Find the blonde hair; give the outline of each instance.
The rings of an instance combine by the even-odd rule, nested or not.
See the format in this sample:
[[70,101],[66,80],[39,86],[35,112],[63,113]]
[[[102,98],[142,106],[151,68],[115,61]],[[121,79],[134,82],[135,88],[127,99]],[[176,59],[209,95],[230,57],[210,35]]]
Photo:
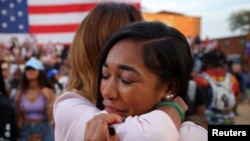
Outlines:
[[108,3],[101,3],[95,6],[82,22],[79,27],[75,35],[72,45],[70,49],[68,58],[70,63],[69,76],[69,80],[67,90],[71,91],[75,89],[83,96],[95,103],[96,102],[97,82],[97,64],[98,56],[102,48],[106,42],[117,29],[126,24],[137,21],[143,21],[142,15],[139,9],[132,5],[123,3],[114,3],[110,2]]

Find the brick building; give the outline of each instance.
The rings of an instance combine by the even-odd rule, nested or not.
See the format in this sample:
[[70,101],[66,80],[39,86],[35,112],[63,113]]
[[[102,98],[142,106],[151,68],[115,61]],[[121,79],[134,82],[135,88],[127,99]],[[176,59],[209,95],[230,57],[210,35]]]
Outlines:
[[[183,14],[165,11],[161,11],[163,12],[151,13],[143,12],[143,16],[146,21],[160,21],[176,28],[180,30],[186,37],[190,36],[191,37],[200,36],[201,34],[201,17],[188,16]],[[248,56],[245,52],[246,46],[245,48],[246,42],[246,36],[235,36],[233,37],[227,37],[212,39],[210,39],[211,41],[216,40],[218,44],[223,51],[227,56],[228,58],[236,56],[240,57],[244,63],[250,64],[250,53]]]
[[163,11],[161,12],[155,13],[151,13],[143,12],[143,16],[146,21],[160,21],[167,24],[167,25],[172,26],[176,28],[182,32],[186,37],[190,36],[191,37],[195,37],[196,35],[200,36],[201,32],[201,18],[199,17],[188,16],[178,13]]
[[246,50],[246,36],[234,36],[232,37],[227,37],[214,39],[212,40],[216,40],[218,45],[228,57],[230,60],[230,57],[236,57],[238,56],[245,65],[250,65],[250,51],[247,55]]
[[225,53],[230,55],[231,54],[244,54],[245,52],[245,44],[246,46],[245,40],[246,40],[245,36],[236,36],[232,37],[228,37],[213,39],[218,41],[217,42],[217,43]]

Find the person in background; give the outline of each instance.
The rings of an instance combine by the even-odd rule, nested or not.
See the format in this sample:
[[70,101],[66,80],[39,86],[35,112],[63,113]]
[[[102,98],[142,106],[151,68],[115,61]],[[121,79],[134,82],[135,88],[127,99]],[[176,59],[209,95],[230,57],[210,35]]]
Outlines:
[[16,68],[16,69],[13,74],[10,80],[11,91],[10,92],[10,99],[12,103],[13,108],[15,108],[15,103],[16,103],[15,101],[18,87],[20,84],[21,77],[23,72],[22,71],[20,68]]
[[202,89],[194,80],[194,79],[197,74],[197,72],[193,69],[191,74],[188,86],[188,96],[189,100],[188,105],[189,108],[187,112],[188,112],[188,115],[195,115],[199,116],[203,118],[205,117],[205,106],[206,108],[205,99],[205,94]]
[[53,141],[54,139],[53,129],[51,123],[52,118],[49,111],[51,109],[51,105],[54,100],[55,94],[53,85],[47,77],[44,71],[43,65],[42,65],[41,61],[34,57],[31,57],[25,64],[25,69],[21,79],[16,98],[16,108],[18,125],[20,129],[20,141],[34,140]]
[[58,96],[63,93],[66,89],[68,81],[68,77],[64,75],[60,72],[60,70],[53,68],[51,69],[47,72],[48,79],[49,78],[51,80],[54,85],[56,92],[56,96]]
[[22,73],[22,72],[21,68],[17,67],[19,68],[16,68],[13,74],[13,75],[10,80],[11,91],[17,88],[19,85]]
[[5,62],[4,62],[1,64],[3,76],[5,84],[6,90],[7,90],[7,94],[10,95],[11,88],[10,81],[10,70],[9,63]]
[[226,54],[224,52],[221,47],[222,46],[216,45],[215,47],[211,49],[211,52],[217,55],[219,58],[223,68],[227,70],[228,70],[228,66],[227,63],[228,63]]
[[16,122],[16,118],[12,104],[7,93],[7,91],[5,85],[2,68],[2,63],[0,59],[0,113],[1,117],[0,124],[0,139],[3,140],[17,141],[18,135],[18,130]]
[[232,59],[228,61],[228,68],[230,73],[235,76],[236,80],[238,81],[239,87],[239,92],[236,97],[236,104],[234,108],[234,112],[237,116],[238,115],[237,106],[238,108],[238,103],[239,103],[241,99],[240,99],[242,95],[242,67],[241,63],[239,59]]
[[[69,57],[70,69],[67,91],[58,97],[54,104],[53,112],[55,123],[55,140],[63,141],[64,140],[83,140],[84,136],[83,134],[85,127],[85,123],[92,117],[101,111],[97,108],[93,107],[93,109],[87,108],[91,112],[87,114],[80,114],[85,112],[84,110],[85,104],[95,106],[96,98],[95,94],[97,90],[97,58],[102,48],[106,42],[117,29],[126,24],[143,20],[141,13],[137,8],[129,4],[119,3],[101,3],[96,6],[85,18],[80,25],[75,36],[69,52]],[[178,113],[172,106],[164,106],[170,110],[169,114],[174,115],[173,119],[179,128],[181,120]],[[170,126],[165,126],[166,130],[176,128],[171,119],[170,115],[166,115],[165,122],[168,122]],[[186,111],[186,105],[181,100],[180,105],[183,111]],[[156,137],[159,134],[148,134]],[[64,109],[70,109],[66,113]],[[140,136],[142,132],[138,132],[138,136]],[[151,131],[155,133],[159,131]],[[163,136],[166,136],[165,131]],[[153,130],[158,128],[152,128]]]
[[[238,96],[240,91],[239,88],[239,84],[236,78],[232,75],[225,69],[223,59],[214,52],[209,52],[205,54],[204,54],[202,58],[203,65],[202,69],[201,74],[196,76],[194,79],[198,86],[200,86],[205,94],[205,96],[206,102],[205,100],[206,106],[205,115],[210,124],[233,124],[235,118],[234,113],[232,109],[224,110],[220,110],[219,111],[217,107],[211,107],[211,104],[213,104],[214,99],[218,97],[214,95],[215,91],[209,82],[209,78],[208,80],[206,76],[203,75],[205,74],[214,81],[217,82],[223,82],[228,74],[229,74],[229,83],[223,85],[227,85],[227,87],[231,89],[236,98]],[[227,98],[222,98],[224,97],[220,98],[221,102],[226,103],[225,105],[227,105],[229,99]],[[215,103],[217,103],[220,101],[218,100],[219,101]]]
[[[190,49],[187,41],[184,35],[176,29],[168,26],[160,22],[136,22],[124,26],[117,31],[106,44],[100,55],[100,62],[98,70],[98,85],[97,100],[97,107],[104,110],[109,114],[117,114],[126,119],[126,121],[120,125],[126,127],[125,129],[112,124],[117,122],[107,119],[102,115],[97,115],[87,123],[85,133],[86,139],[101,140],[107,136],[108,128],[111,126],[115,128],[116,133],[121,141],[128,140],[146,140],[149,133],[143,129],[153,128],[152,123],[158,123],[162,125],[157,127],[159,130],[157,138],[152,137],[151,140],[206,140],[207,134],[205,130],[199,132],[195,132],[196,136],[191,137],[186,131],[192,123],[186,121],[180,129],[180,138],[174,138],[178,131],[173,128],[168,130],[164,130],[166,124],[162,124],[165,115],[158,113],[154,113],[155,117],[151,114],[144,114],[164,105],[172,104],[173,98],[177,96],[187,99],[188,82],[189,80],[193,61]],[[145,134],[143,138],[138,137],[137,129],[141,130]],[[167,138],[159,133],[169,134]],[[105,122],[100,125],[100,120]],[[134,115],[136,119],[129,117]],[[136,124],[137,120],[141,124]]]
[[248,68],[247,66],[243,66],[242,68],[241,77],[241,91],[242,95],[241,99],[243,102],[247,102],[248,100],[248,93],[249,81],[250,83],[249,79],[250,77],[249,73]]

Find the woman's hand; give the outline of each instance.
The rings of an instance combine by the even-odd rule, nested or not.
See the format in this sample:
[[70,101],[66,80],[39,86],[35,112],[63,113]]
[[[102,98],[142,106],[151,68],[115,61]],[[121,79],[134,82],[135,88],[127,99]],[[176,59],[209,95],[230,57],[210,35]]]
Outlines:
[[180,106],[184,112],[184,113],[188,110],[188,106],[183,99],[179,96],[178,96],[174,98],[173,101],[174,102],[178,104],[179,106],[180,104]]
[[84,136],[85,141],[119,141],[118,135],[116,133],[115,128],[111,126],[111,124],[118,123],[122,123],[122,117],[116,114],[99,114],[101,115],[97,115],[87,122],[86,125]]
[[[160,107],[156,109],[163,111],[164,112],[171,118],[177,129],[179,129],[182,121],[181,118],[181,117],[177,110],[173,107],[169,105],[162,105],[164,106],[160,106]],[[173,102],[174,102],[180,106],[184,113],[188,110],[188,106],[180,96],[175,97],[172,101]]]

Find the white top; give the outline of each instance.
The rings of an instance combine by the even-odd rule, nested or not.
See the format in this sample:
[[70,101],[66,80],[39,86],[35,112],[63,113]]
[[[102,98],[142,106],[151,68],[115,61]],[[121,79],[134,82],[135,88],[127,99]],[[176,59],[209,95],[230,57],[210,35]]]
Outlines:
[[[55,122],[55,141],[83,141],[84,139],[85,126],[86,122],[96,115],[97,115],[106,111],[100,111],[92,102],[78,94],[73,91],[69,92],[66,92],[58,97],[55,102],[53,109],[53,114]],[[118,134],[120,141],[167,141],[179,141],[180,139],[178,131],[170,117],[165,113],[159,110],[153,110],[152,112],[144,114],[140,116],[128,117],[126,118],[126,122],[119,124],[114,125],[117,134]],[[198,139],[197,141],[207,141],[207,135],[202,128],[193,129],[197,126],[192,126],[194,127],[190,131],[193,136],[201,135],[200,136],[203,140]],[[189,122],[182,125],[180,132],[184,134],[189,131]]]
[[208,134],[207,130],[191,121],[186,121],[182,123],[179,131],[180,139],[180,141],[208,141]]

